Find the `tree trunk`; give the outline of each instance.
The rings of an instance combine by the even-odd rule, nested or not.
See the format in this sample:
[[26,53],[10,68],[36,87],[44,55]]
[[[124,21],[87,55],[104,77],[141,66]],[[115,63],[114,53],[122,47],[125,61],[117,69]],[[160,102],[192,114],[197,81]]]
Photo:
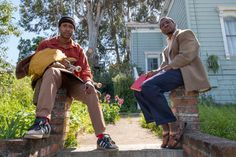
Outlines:
[[114,42],[115,46],[116,58],[118,64],[122,63],[121,62],[120,57],[118,46],[118,44],[117,35],[115,33]]
[[[102,0],[99,0],[96,5],[95,3],[88,0],[86,4],[87,10],[87,14],[86,14],[88,25],[89,42],[87,55],[91,66],[92,66],[93,68],[94,64],[98,64],[99,59],[98,55],[96,51],[97,45],[98,36],[99,28],[101,21],[101,19],[103,15],[104,10],[103,9],[103,5]],[[96,13],[94,16],[93,12],[95,6],[96,8]]]

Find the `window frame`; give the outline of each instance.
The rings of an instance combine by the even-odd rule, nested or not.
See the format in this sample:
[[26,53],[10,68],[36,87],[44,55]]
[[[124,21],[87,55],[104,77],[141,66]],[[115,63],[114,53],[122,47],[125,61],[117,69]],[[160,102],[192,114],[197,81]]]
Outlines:
[[150,52],[144,52],[145,56],[145,72],[149,71],[148,70],[148,58],[157,58],[158,62],[158,68],[161,64],[161,52],[152,52],[148,51]]
[[218,6],[218,8],[219,14],[222,33],[224,45],[226,59],[228,59],[228,60],[232,57],[236,57],[236,56],[231,54],[229,51],[229,50],[226,34],[225,26],[224,22],[224,18],[227,17],[231,16],[236,18],[236,6]]

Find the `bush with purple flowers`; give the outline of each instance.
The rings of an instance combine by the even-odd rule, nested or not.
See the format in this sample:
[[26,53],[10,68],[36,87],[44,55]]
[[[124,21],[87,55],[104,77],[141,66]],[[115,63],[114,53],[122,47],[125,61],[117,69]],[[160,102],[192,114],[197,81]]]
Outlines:
[[123,104],[124,103],[124,99],[118,97],[120,96],[116,95],[115,98],[116,99],[111,99],[111,96],[108,94],[106,94],[103,101],[102,105],[102,109],[106,123],[115,123],[115,121],[116,121],[120,118],[119,114],[120,110],[120,108]]

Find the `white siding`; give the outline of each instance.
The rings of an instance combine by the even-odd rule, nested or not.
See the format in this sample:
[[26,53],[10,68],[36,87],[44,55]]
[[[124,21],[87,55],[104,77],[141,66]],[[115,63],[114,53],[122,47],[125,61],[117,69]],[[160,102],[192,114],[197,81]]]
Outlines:
[[188,0],[188,8],[189,12],[188,12],[190,19],[189,18],[190,23],[189,25],[192,30],[196,33],[201,44],[201,56],[205,65],[206,63],[207,55],[213,54],[218,56],[219,58],[220,69],[218,73],[214,74],[213,72],[208,70],[209,78],[212,84],[218,87],[213,89],[207,94],[212,96],[217,102],[224,103],[230,103],[228,102],[235,103],[236,101],[236,58],[233,57],[229,60],[226,59],[224,45],[220,20],[218,9],[218,6],[236,6],[236,0]]
[[174,19],[177,24],[178,28],[183,29],[187,28],[187,16],[186,11],[185,0],[173,0],[170,6],[171,7],[167,16],[168,16]]
[[131,56],[131,60],[133,64],[142,69],[142,71],[145,71],[145,52],[161,52],[163,48],[162,37],[160,32],[132,32],[131,35]]

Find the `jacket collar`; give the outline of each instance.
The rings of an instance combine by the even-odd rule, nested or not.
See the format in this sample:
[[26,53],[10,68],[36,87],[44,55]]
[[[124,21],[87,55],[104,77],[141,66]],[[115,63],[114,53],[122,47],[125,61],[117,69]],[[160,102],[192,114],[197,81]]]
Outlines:
[[[60,45],[59,38],[59,36],[57,36],[53,38],[52,39],[51,43],[54,45]],[[69,48],[76,47],[77,47],[76,43],[71,39],[70,38],[69,47]]]

